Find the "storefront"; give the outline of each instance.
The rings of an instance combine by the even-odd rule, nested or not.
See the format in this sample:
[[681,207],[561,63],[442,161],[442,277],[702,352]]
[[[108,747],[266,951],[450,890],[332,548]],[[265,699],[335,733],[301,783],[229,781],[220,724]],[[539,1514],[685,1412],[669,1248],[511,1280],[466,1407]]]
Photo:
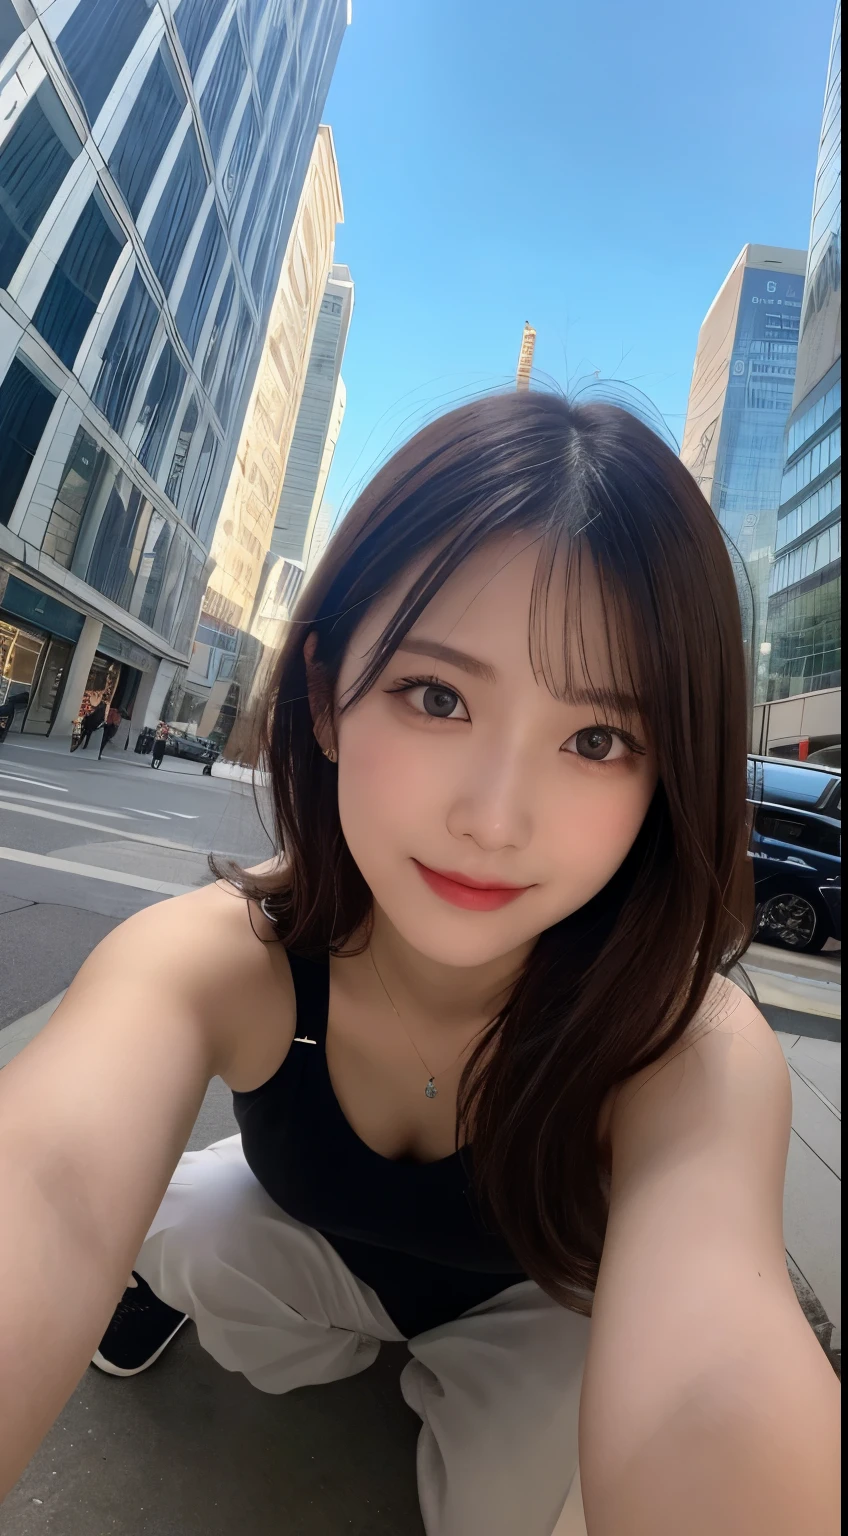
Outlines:
[[[88,677],[82,703],[81,713],[86,713],[101,702],[119,709],[126,721],[131,721],[136,699],[144,672],[154,672],[158,665],[158,657],[115,631],[104,625]],[[120,730],[115,745],[123,745],[129,729],[128,725]]]
[[0,703],[19,697],[26,700],[10,727],[13,731],[47,735],[62,692],[75,646],[83,627],[83,615],[4,570],[0,570]]

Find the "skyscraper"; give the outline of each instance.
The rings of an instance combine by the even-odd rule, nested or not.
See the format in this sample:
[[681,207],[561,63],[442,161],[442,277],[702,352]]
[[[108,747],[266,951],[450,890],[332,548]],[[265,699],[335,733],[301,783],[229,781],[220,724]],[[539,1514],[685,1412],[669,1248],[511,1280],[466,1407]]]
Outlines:
[[331,129],[320,126],[273,303],[264,345],[212,543],[212,565],[189,667],[178,669],[165,706],[169,721],[226,740],[238,713],[263,685],[263,651],[268,635],[277,638],[303,574],[302,563],[275,558],[270,548],[275,515],[290,458],[329,270],[332,265],[336,226],[342,217],[341,191]]
[[354,286],[347,266],[335,264],[328,277],[313,340],[308,367],[271,540],[271,551],[275,556],[307,562],[309,542],[317,520],[344,414],[345,394],[341,369],[353,308]]
[[701,328],[691,384],[681,457],[700,485],[726,533],[737,572],[754,698],[764,697],[768,672],[764,652],[769,572],[773,558],[782,469],[784,430],[792,403],[805,265],[805,252],[748,244],[741,252],[711,306]]
[[24,731],[67,731],[87,689],[132,710],[134,725],[156,716],[176,669],[187,660],[209,568],[210,546],[336,57],[347,22],[346,0],[33,0],[38,20],[26,28],[5,0],[0,16],[0,684],[30,691]]
[[810,243],[801,321],[795,388],[786,439],[786,455],[775,543],[776,557],[770,576],[766,637],[769,664],[768,699],[760,724],[760,747],[799,756],[841,742],[841,131],[841,3],[837,4],[833,26],[814,190]]

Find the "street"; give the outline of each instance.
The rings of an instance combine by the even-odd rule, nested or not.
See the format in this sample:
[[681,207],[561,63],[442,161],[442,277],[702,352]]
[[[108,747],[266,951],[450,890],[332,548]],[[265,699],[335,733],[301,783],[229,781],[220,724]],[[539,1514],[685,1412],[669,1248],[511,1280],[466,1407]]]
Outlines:
[[[0,1536],[87,1536],[114,1531],[133,1536],[230,1536],[237,1524],[256,1536],[295,1530],[303,1536],[419,1536],[423,1529],[415,1491],[414,1463],[417,1422],[397,1391],[405,1346],[384,1346],[376,1365],[361,1376],[322,1389],[269,1398],[219,1368],[199,1348],[192,1328],[184,1330],[159,1366],[129,1383],[89,1371],[0,1513]],[[4,986],[0,1000],[0,1069],[41,1029],[85,956],[110,929],[138,908],[209,881],[208,853],[257,863],[271,852],[249,782],[202,775],[200,765],[168,756],[155,774],[147,757],[108,748],[97,762],[98,740],[71,756],[65,744],[11,736],[0,753],[0,948],[4,961]],[[790,1063],[794,1110],[785,1204],[787,1258],[797,1293],[823,1344],[839,1350],[840,1034],[841,957],[837,950],[811,960],[755,944],[746,957],[748,973]],[[227,1090],[216,1080],[209,1090],[188,1146],[202,1147],[235,1131]],[[258,807],[267,820],[267,801],[260,790]]]

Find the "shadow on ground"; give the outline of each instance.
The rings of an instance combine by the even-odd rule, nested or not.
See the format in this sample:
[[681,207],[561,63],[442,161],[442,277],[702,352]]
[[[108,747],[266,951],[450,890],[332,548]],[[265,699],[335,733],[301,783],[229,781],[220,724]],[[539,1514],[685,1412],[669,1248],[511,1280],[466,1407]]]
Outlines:
[[187,1326],[163,1359],[145,1375],[129,1380],[112,1379],[90,1368],[75,1395],[0,1512],[1,1536],[109,1536],[236,1536],[423,1536],[415,1483],[415,1449],[418,1421],[402,1400],[397,1379],[408,1355],[404,1345],[385,1345],[375,1365],[358,1377],[273,1398],[223,1370],[199,1348],[192,1325]]

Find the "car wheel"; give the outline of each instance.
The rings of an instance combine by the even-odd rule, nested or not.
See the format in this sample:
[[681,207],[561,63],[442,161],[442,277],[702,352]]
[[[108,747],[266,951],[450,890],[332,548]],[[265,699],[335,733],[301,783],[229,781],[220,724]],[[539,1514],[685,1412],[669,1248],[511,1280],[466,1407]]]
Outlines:
[[762,904],[756,938],[801,953],[819,953],[830,935],[830,925],[822,906],[810,898],[794,891],[788,891],[771,897]]

